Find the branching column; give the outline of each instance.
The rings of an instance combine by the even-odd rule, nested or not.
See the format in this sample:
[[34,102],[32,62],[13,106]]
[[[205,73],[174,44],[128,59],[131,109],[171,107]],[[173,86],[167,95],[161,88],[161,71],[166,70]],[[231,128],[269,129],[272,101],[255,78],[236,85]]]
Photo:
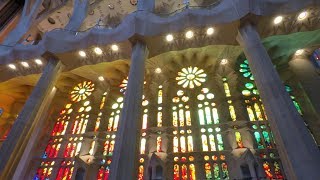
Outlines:
[[144,75],[145,61],[148,55],[148,50],[145,44],[140,42],[136,42],[133,47],[131,59],[131,63],[127,88],[125,95],[124,105],[121,114],[120,118],[119,127],[116,136],[116,140],[114,152],[112,159],[110,174],[110,180],[126,180],[135,179],[135,167],[136,155],[137,147],[139,144],[137,140],[138,126],[141,116],[141,106],[142,100]]
[[39,80],[37,84],[26,102],[23,108],[10,131],[7,138],[2,145],[0,151],[0,179],[9,176],[9,178],[14,171],[15,167],[19,161],[22,154],[32,132],[35,127],[34,123],[38,122],[39,116],[44,110],[45,104],[50,100],[49,95],[51,93],[58,76],[61,69],[61,62],[53,56],[49,56],[48,63],[43,71],[42,75]]
[[254,26],[249,23],[245,23],[239,30],[239,33],[237,39],[244,49],[245,54],[248,59],[249,65],[255,78],[255,82],[257,86],[265,108],[277,145],[281,160],[283,164],[287,179],[294,180],[302,179],[307,180],[312,180],[320,178],[320,167],[319,169],[320,155],[319,150],[307,129],[302,118],[298,113],[294,106],[279,77],[276,70],[273,66],[272,62],[260,39],[259,35]]

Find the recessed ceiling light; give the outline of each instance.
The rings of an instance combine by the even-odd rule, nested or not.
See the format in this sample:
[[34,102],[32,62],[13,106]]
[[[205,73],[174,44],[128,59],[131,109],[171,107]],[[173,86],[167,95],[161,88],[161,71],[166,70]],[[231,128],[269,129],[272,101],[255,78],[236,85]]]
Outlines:
[[21,62],[21,65],[27,68],[29,67],[29,64],[26,62]]
[[86,57],[86,55],[85,51],[81,51],[83,50],[79,51],[79,55],[82,57]]
[[305,19],[308,15],[308,12],[306,11],[301,12],[298,16],[298,20],[300,20],[300,21]]
[[206,35],[212,35],[214,32],[214,28],[210,27],[208,28],[206,33],[208,34]]
[[17,67],[13,64],[9,64],[8,67],[15,70],[16,68]]
[[36,64],[41,65],[43,64],[41,60],[40,59],[36,59],[34,60]]
[[226,59],[222,59],[220,63],[222,64],[220,65],[224,65],[228,63],[228,60]]
[[102,50],[98,47],[94,48],[94,52],[98,55],[101,55],[102,54]]
[[159,73],[158,74],[162,72],[161,68],[156,68],[155,71],[155,73]]
[[274,24],[278,24],[282,22],[283,21],[283,17],[281,16],[277,16],[274,20]]
[[118,51],[119,49],[118,45],[114,44],[111,46],[111,49],[114,51]]
[[166,40],[169,42],[173,41],[174,38],[172,34],[168,34],[166,37]]
[[100,76],[98,77],[99,81],[104,81],[104,77],[102,76]]
[[300,49],[296,51],[295,54],[296,55],[302,55],[304,53],[304,49]]
[[190,31],[187,31],[185,35],[187,39],[191,39],[194,35],[193,31],[189,30]]

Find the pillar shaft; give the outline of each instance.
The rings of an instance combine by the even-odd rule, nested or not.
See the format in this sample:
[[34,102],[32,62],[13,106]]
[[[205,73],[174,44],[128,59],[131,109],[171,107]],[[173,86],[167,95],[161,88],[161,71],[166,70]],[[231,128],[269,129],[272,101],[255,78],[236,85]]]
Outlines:
[[31,94],[25,104],[22,110],[13,125],[5,141],[2,145],[0,151],[0,177],[5,177],[13,173],[16,165],[20,158],[26,145],[25,141],[26,142],[31,135],[34,128],[35,128],[34,123],[39,116],[38,115],[43,111],[44,107],[44,103],[48,103],[47,100],[48,100],[47,96],[51,93],[53,87],[61,68],[60,62],[52,56],[48,59],[48,63],[44,69],[42,74],[39,80]]
[[30,138],[27,142],[26,148],[23,150],[23,154],[19,160],[19,163],[12,178],[13,180],[17,180],[25,178],[26,172],[29,170],[25,167],[28,167],[32,159],[37,147],[36,144],[39,142],[41,133],[43,129],[38,127],[43,127],[45,123],[44,123],[47,119],[49,114],[48,112],[52,101],[55,95],[57,88],[53,87],[51,92],[48,95],[48,99],[47,103],[43,104],[44,109],[43,109],[42,113],[39,113],[39,118],[35,118],[39,120],[35,122],[33,126],[33,131]]
[[237,39],[244,49],[245,54],[248,59],[249,65],[254,76],[256,84],[265,107],[266,112],[276,141],[278,150],[282,161],[287,178],[291,180],[302,179],[309,180],[320,178],[320,169],[318,165],[320,161],[320,153],[314,141],[304,124],[303,120],[296,110],[277,73],[268,54],[260,40],[259,35],[253,25],[247,23],[240,28]]
[[114,152],[112,159],[110,175],[110,180],[125,180],[134,179],[135,175],[136,151],[139,144],[137,140],[138,126],[141,116],[141,107],[143,90],[144,72],[144,67],[145,61],[148,55],[148,51],[146,45],[138,41],[133,47],[131,59],[131,63],[127,88],[125,95],[124,104],[121,114],[119,123],[119,127],[116,136],[116,140]]

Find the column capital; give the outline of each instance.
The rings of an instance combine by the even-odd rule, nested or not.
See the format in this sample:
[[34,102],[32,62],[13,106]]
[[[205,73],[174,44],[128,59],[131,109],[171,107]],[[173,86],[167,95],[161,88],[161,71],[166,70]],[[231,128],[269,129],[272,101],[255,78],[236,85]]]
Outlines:
[[49,51],[46,51],[46,52],[42,54],[42,57],[47,60],[49,61],[50,60],[59,60],[59,58],[53,53]]
[[250,14],[248,14],[240,19],[240,27],[238,28],[241,28],[246,25],[248,24],[255,25],[253,26],[257,25],[259,18],[260,17],[254,14],[248,13]]

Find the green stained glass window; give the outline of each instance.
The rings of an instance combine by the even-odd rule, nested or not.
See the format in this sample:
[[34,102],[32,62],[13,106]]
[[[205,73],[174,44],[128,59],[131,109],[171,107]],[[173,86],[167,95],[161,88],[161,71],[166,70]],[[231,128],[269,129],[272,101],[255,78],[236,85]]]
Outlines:
[[251,72],[247,72],[242,75],[247,78],[251,75]]
[[220,151],[224,150],[224,147],[222,138],[221,134],[217,134],[218,148],[219,152]]
[[245,87],[249,89],[255,88],[254,87],[253,83],[247,83],[246,82]]
[[268,148],[272,148],[270,137],[268,132],[267,131],[263,131],[262,133],[265,141],[265,143],[267,147]]
[[264,149],[264,146],[262,142],[262,139],[259,132],[254,132],[254,134],[256,141],[258,145],[259,150],[260,149]]
[[220,172],[219,165],[216,163],[213,164],[214,175],[214,179],[220,180]]

